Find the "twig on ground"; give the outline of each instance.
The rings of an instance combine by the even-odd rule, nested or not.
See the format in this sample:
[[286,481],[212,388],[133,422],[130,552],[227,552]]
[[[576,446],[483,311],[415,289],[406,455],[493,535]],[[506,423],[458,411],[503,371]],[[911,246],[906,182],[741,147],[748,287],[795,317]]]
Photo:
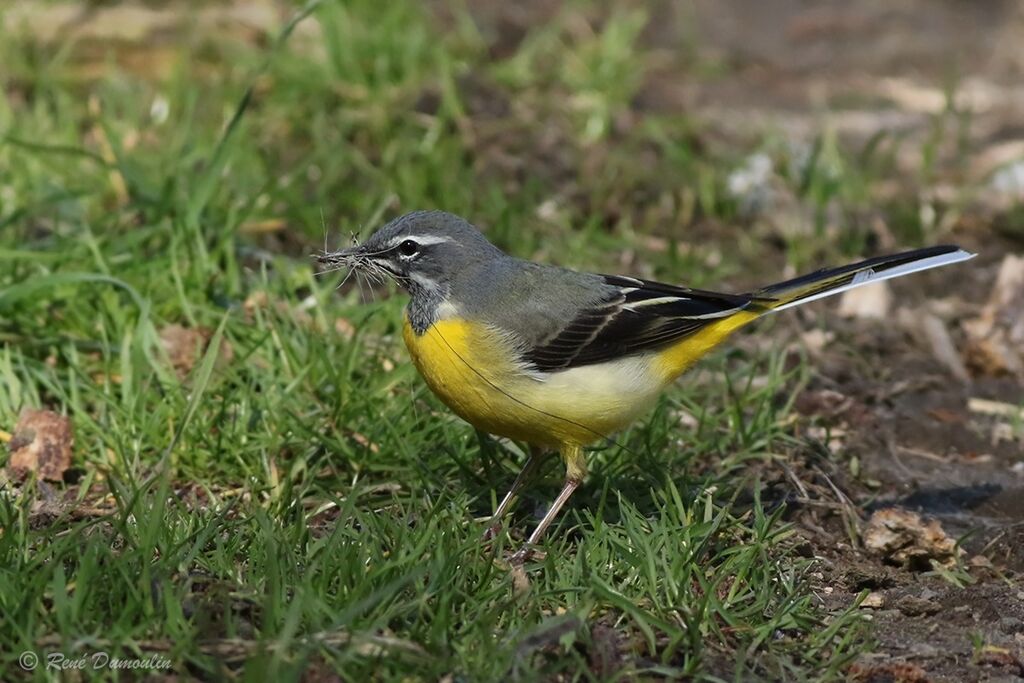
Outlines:
[[979,398],[968,398],[968,410],[973,413],[996,416],[1015,418],[1024,420],[1024,407],[1002,402]]

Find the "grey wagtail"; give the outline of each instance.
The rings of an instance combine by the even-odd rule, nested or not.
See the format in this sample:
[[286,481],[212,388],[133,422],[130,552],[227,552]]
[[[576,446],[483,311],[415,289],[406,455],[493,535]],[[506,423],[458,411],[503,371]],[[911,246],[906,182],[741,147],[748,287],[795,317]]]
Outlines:
[[871,283],[969,259],[975,255],[953,246],[936,246],[872,259],[799,277],[743,294],[724,294],[628,277],[584,273],[514,258],[495,247],[467,220],[441,211],[416,211],[391,221],[361,244],[319,257],[328,269],[351,268],[373,277],[389,277],[410,294],[402,332],[414,364],[430,388],[448,407],[480,431],[530,443],[532,453],[493,516],[489,534],[498,532],[500,521],[547,452],[557,449],[566,463],[565,486],[513,562],[522,563],[587,473],[584,447],[626,426],[652,406],[659,394],[694,363],[739,328],[761,316]]

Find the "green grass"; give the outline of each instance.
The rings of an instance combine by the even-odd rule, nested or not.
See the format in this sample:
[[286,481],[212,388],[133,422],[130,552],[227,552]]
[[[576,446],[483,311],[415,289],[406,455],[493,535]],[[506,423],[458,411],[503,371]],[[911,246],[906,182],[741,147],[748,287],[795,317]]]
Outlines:
[[[637,38],[646,16],[640,10],[614,12],[589,35],[572,30],[575,7],[526,38],[514,56],[493,62],[484,38],[463,15],[446,31],[416,2],[324,2],[288,41],[261,45],[197,36],[177,53],[165,79],[146,78],[112,63],[97,81],[75,76],[75,46],[44,46],[23,35],[0,36],[0,61],[6,66],[0,103],[0,429],[11,431],[21,408],[45,406],[71,416],[75,430],[75,485],[4,484],[0,495],[0,678],[27,676],[17,664],[20,652],[167,657],[174,671],[203,677],[295,680],[308,668],[337,670],[348,680],[611,680],[657,676],[709,679],[823,680],[837,677],[865,643],[859,619],[850,611],[826,612],[808,584],[814,562],[798,555],[778,501],[761,501],[755,468],[805,447],[788,405],[807,375],[803,367],[783,372],[781,354],[719,354],[705,361],[708,377],[674,387],[651,417],[592,454],[592,475],[550,533],[525,587],[502,561],[514,538],[482,548],[483,522],[523,461],[520,444],[482,442],[428,393],[406,358],[398,333],[402,298],[316,277],[308,256],[328,239],[333,246],[407,209],[437,207],[470,216],[500,245],[518,254],[601,271],[619,270],[622,251],[637,250],[636,271],[706,287],[751,268],[765,244],[755,225],[734,240],[707,236],[707,228],[739,220],[724,180],[745,154],[695,146],[696,121],[648,115],[626,131],[615,131],[616,116],[630,107],[648,62]],[[862,155],[847,153],[826,136],[804,165],[783,174],[814,217],[837,204],[852,216],[869,201],[871,183],[891,170],[883,140]],[[184,377],[172,368],[160,334],[170,324],[203,329],[213,340]],[[519,540],[557,490],[561,472],[553,463],[508,522]],[[869,234],[855,222],[834,244],[853,253],[864,248]],[[782,246],[798,265],[821,255],[796,234]],[[474,114],[481,98],[506,109],[493,120]],[[555,148],[540,152],[541,122],[556,131]],[[768,138],[758,145],[785,167],[785,151]],[[496,161],[499,151],[523,161],[525,172]],[[583,164],[596,145],[607,155],[599,166]],[[926,237],[915,222],[906,239]],[[645,248],[653,234],[665,248]]]

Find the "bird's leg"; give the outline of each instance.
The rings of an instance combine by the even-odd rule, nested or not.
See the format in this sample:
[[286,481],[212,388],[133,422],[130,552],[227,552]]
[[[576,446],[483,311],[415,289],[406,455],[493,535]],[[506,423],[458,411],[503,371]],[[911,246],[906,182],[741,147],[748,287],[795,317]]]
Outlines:
[[566,463],[566,479],[562,490],[538,525],[522,548],[511,557],[510,561],[513,566],[523,565],[533,554],[532,547],[539,542],[546,530],[558,515],[561,509],[585,478],[587,471],[585,456],[582,447],[575,445],[564,445],[560,451]]
[[501,521],[517,498],[520,491],[532,478],[538,469],[547,458],[548,453],[539,447],[532,446],[526,462],[491,518],[490,523],[483,536],[485,542],[494,538],[499,532],[501,528]]

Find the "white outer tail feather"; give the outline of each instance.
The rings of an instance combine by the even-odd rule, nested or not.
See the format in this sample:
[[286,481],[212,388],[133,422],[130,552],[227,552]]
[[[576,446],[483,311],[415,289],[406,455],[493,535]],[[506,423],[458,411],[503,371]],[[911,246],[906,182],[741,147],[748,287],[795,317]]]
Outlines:
[[956,251],[926,258],[878,272],[871,268],[857,273],[852,282],[836,288],[831,289],[772,308],[768,312],[776,312],[847,291],[868,284],[875,283],[921,271],[972,259],[976,254],[960,249]]

